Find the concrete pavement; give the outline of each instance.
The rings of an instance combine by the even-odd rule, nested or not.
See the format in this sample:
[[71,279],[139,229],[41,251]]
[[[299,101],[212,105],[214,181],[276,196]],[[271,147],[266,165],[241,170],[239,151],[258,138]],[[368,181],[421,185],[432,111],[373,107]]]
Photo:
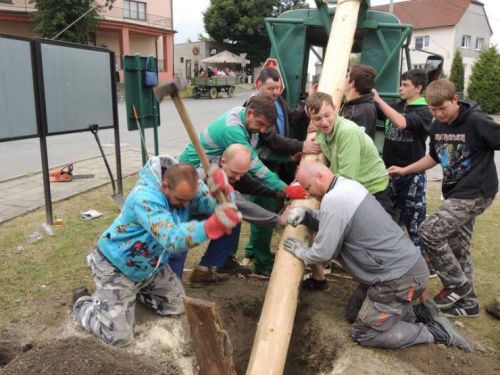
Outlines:
[[[45,202],[42,175],[42,172],[35,173],[0,181],[0,223],[4,222],[16,217],[45,206]],[[110,179],[104,164],[102,157],[97,157],[73,162],[73,175],[78,175],[93,174],[95,177],[82,179],[74,179],[70,182],[60,183],[51,183],[51,188],[52,202],[57,202],[110,183]],[[142,161],[140,149],[127,149],[122,151],[122,171],[123,177],[129,176],[138,173],[142,165]],[[114,176],[116,180],[115,156],[113,152],[106,155]],[[109,193],[112,194],[112,189],[110,184]]]

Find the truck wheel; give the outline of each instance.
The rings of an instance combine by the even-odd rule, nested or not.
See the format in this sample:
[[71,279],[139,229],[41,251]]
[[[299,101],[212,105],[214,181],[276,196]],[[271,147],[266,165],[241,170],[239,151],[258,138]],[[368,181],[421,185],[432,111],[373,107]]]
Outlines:
[[192,96],[195,100],[196,99],[200,98],[201,94],[201,93],[197,87],[195,87],[194,89],[193,87]]
[[227,92],[228,97],[232,98],[234,95],[235,89],[236,88],[232,86],[230,87],[229,88]]
[[212,100],[213,99],[217,98],[218,91],[217,90],[215,87],[213,87],[209,89],[209,96]]

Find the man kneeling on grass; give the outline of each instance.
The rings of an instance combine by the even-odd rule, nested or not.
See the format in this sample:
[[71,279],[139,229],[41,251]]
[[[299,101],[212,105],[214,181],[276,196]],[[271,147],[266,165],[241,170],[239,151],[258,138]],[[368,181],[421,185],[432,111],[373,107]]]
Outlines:
[[[85,287],[74,290],[74,317],[87,330],[109,344],[123,346],[132,342],[135,319],[135,305],[136,299],[154,312],[163,316],[178,315],[184,313],[183,300],[185,292],[180,280],[168,264],[169,255],[178,252],[184,252],[208,239],[217,239],[230,232],[241,221],[241,215],[233,203],[217,205],[204,182],[200,181],[194,167],[186,164],[177,164],[176,160],[167,156],[152,157],[141,170],[138,182],[128,196],[121,213],[99,239],[97,247],[87,258],[96,286],[95,292],[91,297]],[[207,220],[190,220],[191,215],[209,215]]]
[[334,175],[329,168],[315,161],[301,163],[296,177],[310,195],[322,201],[319,211],[303,206],[293,207],[287,218],[287,223],[293,226],[302,224],[317,232],[314,242],[311,246],[292,237],[285,238],[283,247],[308,265],[324,263],[333,259],[338,260],[344,268],[360,285],[357,295],[363,295],[362,304],[351,299],[350,303],[360,308],[356,315],[352,330],[352,338],[361,345],[369,347],[392,348],[403,348],[424,343],[441,343],[451,346],[456,346],[466,351],[472,351],[471,347],[442,314],[431,300],[413,307],[412,302],[420,298],[426,287],[429,273],[426,263],[418,250],[372,195],[358,182]]

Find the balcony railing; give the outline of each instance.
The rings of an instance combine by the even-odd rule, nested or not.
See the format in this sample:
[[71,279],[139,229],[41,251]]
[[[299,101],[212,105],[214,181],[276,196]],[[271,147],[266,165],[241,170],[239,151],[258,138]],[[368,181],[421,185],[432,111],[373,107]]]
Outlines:
[[172,30],[172,19],[148,13],[145,14],[145,19],[124,17],[124,8],[113,7],[111,10],[102,11],[101,16],[108,20],[116,20],[143,25],[165,29]]
[[34,5],[35,4],[30,3],[30,0],[24,0],[20,1],[18,0],[10,3],[8,2],[0,2],[0,11],[3,10],[15,11],[20,12],[34,12],[36,9]]
[[[101,15],[104,19],[111,20],[118,20],[118,21],[131,23],[170,30],[173,28],[172,22],[172,18],[160,16],[154,14],[146,13],[144,19],[133,18],[125,17],[123,8],[114,7],[110,10],[103,8]],[[21,12],[34,12],[36,9],[34,5],[28,0],[21,1],[13,1],[13,3],[6,3],[0,2],[0,11],[5,10]]]

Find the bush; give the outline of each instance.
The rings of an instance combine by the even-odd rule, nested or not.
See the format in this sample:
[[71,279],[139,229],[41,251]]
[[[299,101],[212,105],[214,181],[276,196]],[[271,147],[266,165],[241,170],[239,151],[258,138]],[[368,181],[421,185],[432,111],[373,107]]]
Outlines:
[[482,50],[480,57],[472,69],[472,74],[470,79],[470,83],[468,87],[468,96],[479,104],[483,110],[489,113],[495,113],[500,111],[500,56],[495,46]]
[[454,83],[456,87],[457,92],[464,92],[464,68],[462,56],[459,49],[457,49],[454,56],[451,69],[450,76],[450,81]]

